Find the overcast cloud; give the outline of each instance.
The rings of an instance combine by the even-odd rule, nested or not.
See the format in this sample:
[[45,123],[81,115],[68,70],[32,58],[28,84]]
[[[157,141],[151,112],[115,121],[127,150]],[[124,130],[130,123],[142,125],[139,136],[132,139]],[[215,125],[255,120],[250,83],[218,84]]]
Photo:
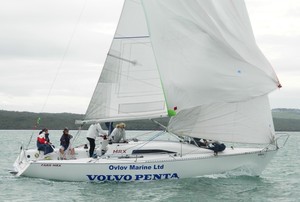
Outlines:
[[[0,0],[0,68],[1,72],[0,81],[0,109],[7,110],[41,112],[61,112],[84,113],[88,105],[99,76],[117,24],[124,0]],[[300,0],[246,0],[246,2],[257,43],[273,66],[283,86],[281,90],[274,91],[270,96],[271,108],[300,108],[300,69],[298,65],[300,61],[299,52],[300,42]]]

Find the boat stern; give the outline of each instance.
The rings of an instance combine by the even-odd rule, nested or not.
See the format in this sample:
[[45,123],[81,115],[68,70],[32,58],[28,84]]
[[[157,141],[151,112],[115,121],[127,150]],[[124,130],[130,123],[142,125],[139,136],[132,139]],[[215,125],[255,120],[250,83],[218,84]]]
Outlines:
[[13,165],[13,171],[10,171],[10,173],[15,175],[17,176],[21,176],[23,172],[27,169],[30,163],[27,158],[26,156],[26,152],[24,148],[23,147],[22,145],[20,148],[20,152],[18,156]]

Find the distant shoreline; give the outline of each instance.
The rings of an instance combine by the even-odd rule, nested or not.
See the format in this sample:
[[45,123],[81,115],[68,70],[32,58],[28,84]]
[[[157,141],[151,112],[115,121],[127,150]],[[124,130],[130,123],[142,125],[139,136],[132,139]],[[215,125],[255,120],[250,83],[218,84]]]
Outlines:
[[[52,130],[60,130],[66,127],[72,130],[77,130],[79,126],[75,125],[75,120],[80,120],[84,118],[84,114],[64,113],[44,113],[24,112],[12,111],[0,110],[0,130],[31,130],[36,128],[39,129],[46,127]],[[300,131],[300,109],[277,108],[272,110],[272,112],[275,129],[277,132],[284,131]],[[156,130],[161,129],[159,126],[148,120],[140,120],[138,121],[127,121],[127,130]],[[169,119],[167,118],[158,120],[164,125],[167,125]],[[37,124],[38,117],[39,119],[40,117],[39,124]],[[106,128],[103,124],[103,129],[107,129]],[[86,125],[83,130],[87,129]]]

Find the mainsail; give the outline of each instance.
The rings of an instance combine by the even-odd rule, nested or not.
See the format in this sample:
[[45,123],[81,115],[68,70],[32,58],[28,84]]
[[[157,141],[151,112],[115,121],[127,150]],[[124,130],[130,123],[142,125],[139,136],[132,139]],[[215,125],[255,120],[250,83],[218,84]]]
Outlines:
[[143,9],[140,1],[125,1],[123,9],[117,29],[99,80],[88,108],[86,113],[85,122],[99,121],[142,119],[165,116],[167,111],[160,79],[157,68],[150,39]]
[[177,108],[177,115],[172,117],[167,130],[176,134],[225,141],[251,143],[271,143],[274,138],[274,128],[267,94],[277,88],[280,84],[272,67],[256,45],[245,4],[242,0],[126,0],[117,30],[107,57],[102,73],[86,114],[86,120],[126,120],[157,117],[166,115],[167,109]]

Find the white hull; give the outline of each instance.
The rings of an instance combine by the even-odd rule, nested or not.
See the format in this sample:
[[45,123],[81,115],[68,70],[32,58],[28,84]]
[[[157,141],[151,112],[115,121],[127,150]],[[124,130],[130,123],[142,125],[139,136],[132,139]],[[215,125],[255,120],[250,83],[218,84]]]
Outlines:
[[[34,150],[21,151],[21,154],[15,162],[15,170],[18,176],[24,176],[54,180],[71,181],[91,181],[95,182],[114,181],[126,182],[129,181],[145,181],[165,179],[172,179],[191,178],[206,175],[223,173],[238,169],[242,169],[255,176],[260,175],[263,170],[275,154],[277,150],[263,150],[255,148],[235,148],[233,149],[229,148],[215,156],[213,151],[200,148],[190,144],[178,143],[174,142],[170,144],[170,150],[175,148],[180,151],[187,151],[187,152],[166,153],[138,154],[134,155],[124,154],[116,154],[118,150],[120,153],[123,147],[125,152],[132,152],[131,148],[144,143],[132,143],[126,144],[109,145],[114,149],[106,151],[109,153],[95,159],[87,157],[88,149],[76,148],[76,160],[48,160],[30,159]],[[149,144],[148,148],[160,147],[169,143],[162,141],[154,141]],[[52,155],[53,159],[58,158],[56,151]],[[25,151],[27,155],[23,155]]]

